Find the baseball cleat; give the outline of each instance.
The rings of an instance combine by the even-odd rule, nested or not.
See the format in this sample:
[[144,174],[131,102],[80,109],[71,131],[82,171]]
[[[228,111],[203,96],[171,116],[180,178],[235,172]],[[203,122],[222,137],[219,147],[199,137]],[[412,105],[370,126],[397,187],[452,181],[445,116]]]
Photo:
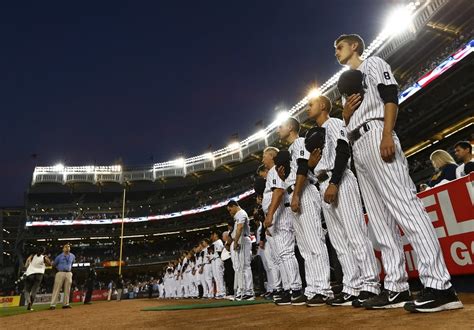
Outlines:
[[362,303],[362,307],[369,309],[385,309],[400,308],[404,307],[405,303],[413,300],[410,291],[408,290],[401,292],[396,292],[384,289],[380,294],[369,299]]
[[459,299],[454,289],[452,287],[445,290],[439,290],[431,288],[423,288],[419,295],[414,301],[407,303],[404,307],[406,311],[413,312],[423,312],[427,313],[432,312],[438,312],[446,310],[463,309],[463,304]]
[[279,297],[274,300],[274,303],[278,306],[292,305],[291,295],[288,291],[284,291]]
[[316,307],[326,305],[327,302],[330,298],[326,296],[324,296],[320,294],[317,294],[314,296],[306,302],[306,306],[311,307]]
[[352,306],[353,301],[357,300],[359,298],[356,296],[341,292],[341,293],[338,294],[333,298],[328,299],[326,303],[329,305],[334,306]]
[[253,295],[244,295],[241,300],[248,301],[253,301],[255,300],[255,296]]
[[291,296],[291,304],[294,305],[298,306],[301,305],[305,305],[307,300],[307,297],[303,294],[301,290],[294,290]]
[[371,298],[377,296],[377,294],[371,292],[365,291],[361,291],[358,297],[353,301],[352,302],[352,306],[356,308],[362,307],[362,303]]

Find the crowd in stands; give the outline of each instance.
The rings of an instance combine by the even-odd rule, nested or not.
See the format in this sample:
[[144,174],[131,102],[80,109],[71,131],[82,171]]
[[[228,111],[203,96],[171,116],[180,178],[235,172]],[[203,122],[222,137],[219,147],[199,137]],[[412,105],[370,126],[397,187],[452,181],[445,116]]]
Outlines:
[[452,40],[450,44],[448,44],[442,52],[438,52],[431,58],[425,62],[417,69],[413,70],[413,74],[401,85],[399,91],[401,92],[412,85],[416,82],[424,75],[434,69],[451,54],[460,48],[464,44],[469,41],[474,37],[474,30],[470,30],[472,31],[461,34],[457,37]]
[[420,191],[451,181],[464,175],[469,174],[472,170],[473,163],[472,149],[472,145],[470,141],[460,141],[453,146],[444,150],[439,149],[432,152],[429,158],[422,158],[414,157],[408,161],[411,178],[412,177],[416,184],[420,185]]
[[[252,185],[252,178],[247,176],[233,179],[233,180],[205,186],[186,187],[181,189],[167,190],[149,193],[139,192],[127,197],[125,215],[127,217],[138,217],[165,214],[202,207],[234,197],[250,189]],[[34,221],[73,220],[121,219],[122,215],[122,204],[121,193],[112,193],[96,194],[83,194],[67,203],[55,203],[56,195],[52,195],[47,198],[37,199],[37,196],[30,196],[29,219]],[[98,198],[88,202],[83,195],[91,195]],[[102,198],[104,202],[98,202]]]

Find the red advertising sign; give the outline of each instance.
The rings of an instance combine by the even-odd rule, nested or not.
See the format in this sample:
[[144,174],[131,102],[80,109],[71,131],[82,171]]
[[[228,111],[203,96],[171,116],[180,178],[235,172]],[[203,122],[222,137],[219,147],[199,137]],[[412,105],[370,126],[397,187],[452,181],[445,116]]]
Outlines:
[[[102,261],[102,266],[105,267],[118,267],[120,263],[119,261],[104,261],[103,263]],[[123,267],[125,264],[125,263],[122,259],[121,264]]]
[[[108,290],[93,290],[92,295],[92,301],[107,300],[108,294]],[[73,294],[72,301],[75,302],[82,302],[84,297],[86,293],[85,291],[74,291]]]
[[[474,172],[469,175],[418,194],[426,208],[438,236],[445,261],[451,275],[474,274]],[[410,277],[418,277],[418,272],[416,268],[416,254],[401,230],[405,254],[407,272]],[[376,255],[379,262],[379,269],[381,269],[381,252],[376,250]],[[375,245],[374,239],[371,237]]]

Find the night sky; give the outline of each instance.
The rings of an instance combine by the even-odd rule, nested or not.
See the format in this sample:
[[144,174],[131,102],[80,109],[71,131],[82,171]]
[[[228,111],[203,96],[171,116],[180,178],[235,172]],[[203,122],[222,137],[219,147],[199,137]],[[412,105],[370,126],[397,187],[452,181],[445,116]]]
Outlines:
[[257,131],[255,123],[262,119],[265,126],[275,118],[275,107],[289,108],[304,96],[312,84],[325,81],[340,68],[334,57],[333,40],[342,33],[359,33],[369,42],[380,32],[390,9],[400,1],[367,0],[363,1],[274,1],[121,1],[63,2],[36,1],[30,5],[20,2],[2,2],[0,9],[1,118],[0,206],[21,205],[35,165],[46,166],[62,163],[66,165],[108,165],[120,159],[127,165],[138,165],[174,159],[180,155],[190,157],[207,151],[209,145],[216,149],[228,144],[233,134],[238,133],[240,140]]

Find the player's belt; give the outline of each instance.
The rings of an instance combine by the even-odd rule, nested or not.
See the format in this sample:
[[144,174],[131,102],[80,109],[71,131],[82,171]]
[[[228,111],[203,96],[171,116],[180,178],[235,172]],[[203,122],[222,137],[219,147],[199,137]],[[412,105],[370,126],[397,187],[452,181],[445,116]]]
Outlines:
[[364,123],[361,127],[352,132],[348,134],[348,139],[350,140],[351,144],[354,144],[362,135],[370,130],[370,127],[368,123]]
[[289,195],[291,195],[294,190],[294,185],[290,185],[292,186],[289,186],[286,190]]
[[321,183],[322,183],[329,179],[329,176],[327,171],[322,171],[317,177],[318,182]]
[[[296,185],[293,185],[289,186],[286,190],[289,195],[291,195],[293,193],[295,186]],[[316,183],[313,180],[309,179],[308,182],[310,185],[314,185]]]

